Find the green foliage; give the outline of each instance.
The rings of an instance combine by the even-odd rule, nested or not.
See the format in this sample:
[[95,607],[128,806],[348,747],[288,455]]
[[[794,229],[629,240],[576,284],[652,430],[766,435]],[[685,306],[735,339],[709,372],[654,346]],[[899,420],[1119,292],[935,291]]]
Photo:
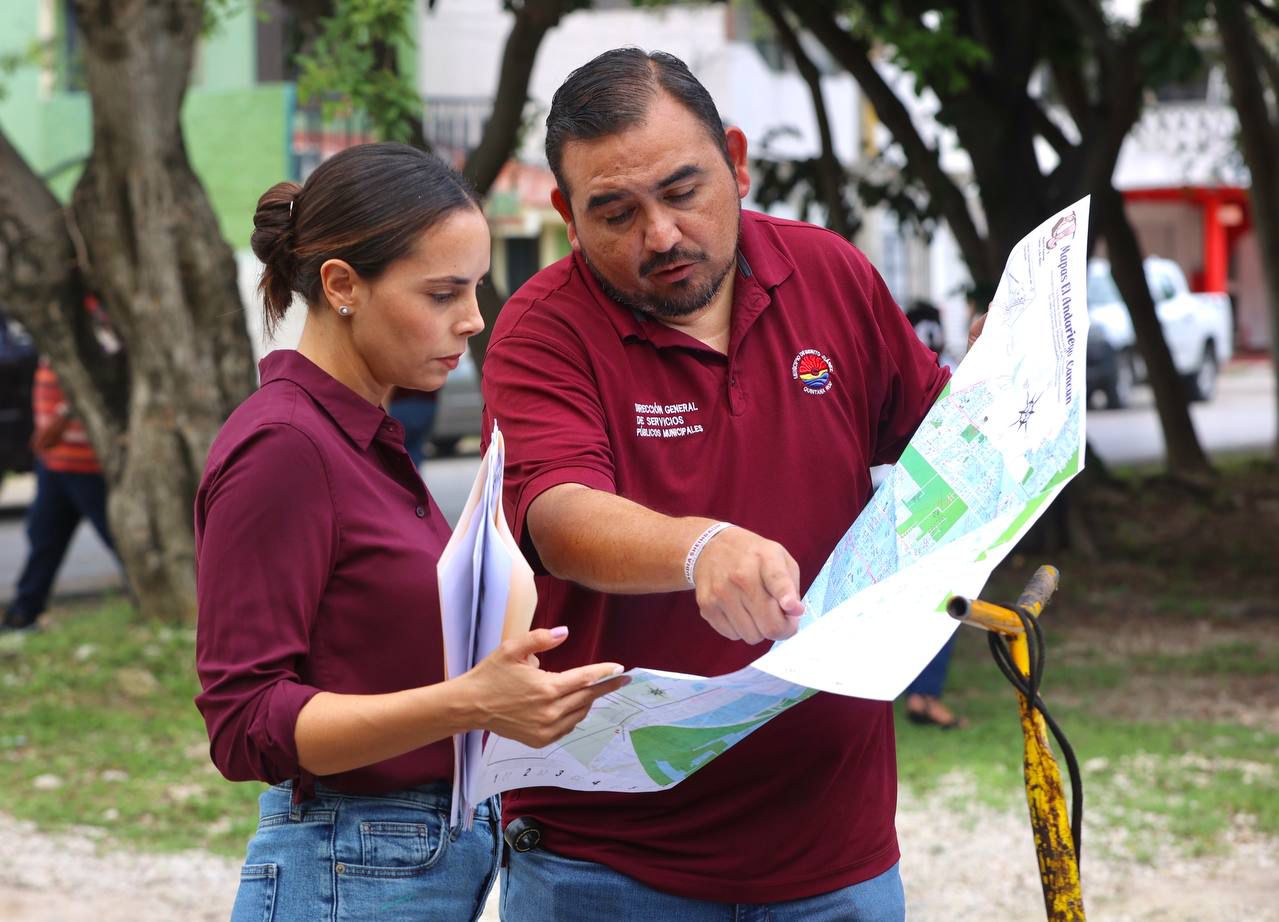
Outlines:
[[320,101],[325,119],[365,115],[378,133],[385,140],[412,141],[421,115],[422,101],[415,87],[400,71],[396,60],[400,49],[413,46],[411,26],[415,0],[337,0],[334,14],[321,21],[319,33],[309,49],[298,56],[298,94],[303,102]]
[[928,86],[943,96],[965,91],[969,86],[973,72],[991,63],[991,56],[987,48],[961,33],[957,9],[944,7],[928,10],[923,17],[903,8],[909,4],[879,3],[876,17],[858,19],[863,35],[886,46],[890,61],[902,70],[916,76],[919,91]]
[[[778,140],[799,134],[793,127],[769,130],[760,141],[761,156],[753,159],[751,164],[756,177],[753,183],[752,192],[758,206],[766,212],[777,205],[787,203],[795,205],[800,220],[809,221],[814,209],[825,205],[821,187],[819,158],[790,159],[774,156],[773,146]],[[861,222],[849,193],[853,190],[846,172],[839,193],[851,226],[850,231],[855,233]]]
[[[851,234],[856,234],[861,225],[860,210],[883,206],[893,213],[904,232],[914,232],[927,241],[936,229],[939,217],[922,185],[889,164],[881,153],[856,171],[844,168],[840,196]],[[779,139],[798,135],[794,128],[771,129],[760,141],[761,156],[751,160],[755,178],[752,190],[756,203],[766,212],[781,204],[795,206],[800,220],[810,221],[815,210],[825,205],[821,187],[819,157],[792,159],[776,156],[774,146]]]
[[24,48],[0,54],[0,101],[8,95],[8,81],[19,71],[28,66],[52,67],[55,58],[56,46],[53,39],[43,41],[34,40]]
[[1141,64],[1149,86],[1186,82],[1202,72],[1207,65],[1200,46],[1216,41],[1209,23],[1208,0],[1183,0],[1177,17],[1155,18],[1144,16],[1133,26],[1135,37],[1148,40],[1142,42]]

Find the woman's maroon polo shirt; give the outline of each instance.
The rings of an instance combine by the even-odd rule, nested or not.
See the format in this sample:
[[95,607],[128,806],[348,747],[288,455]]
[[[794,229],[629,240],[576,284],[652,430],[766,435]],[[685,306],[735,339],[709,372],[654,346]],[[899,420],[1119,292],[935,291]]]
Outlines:
[[[947,380],[865,258],[845,241],[823,229],[745,212],[728,355],[609,301],[578,257],[565,258],[536,276],[504,306],[487,352],[483,382],[486,404],[506,435],[507,499],[516,533],[522,535],[529,503],[558,483],[575,482],[614,492],[668,515],[699,515],[733,522],[782,543],[798,561],[805,587],[871,495],[869,465],[895,461]],[[547,848],[565,856],[601,862],[659,889],[695,898],[733,902],[774,902],[810,896],[875,877],[899,859],[894,829],[896,769],[890,704],[819,694],[779,716],[674,788],[651,794],[584,793],[548,788],[514,791],[505,796],[505,817],[533,816],[543,824]],[[765,648],[725,640],[701,619],[692,592],[628,596],[603,594],[543,575],[538,582],[538,625],[568,624],[572,632],[563,646],[540,656],[548,670],[604,660],[703,675],[729,673],[755,660]]]
[[[299,710],[317,691],[370,694],[392,692],[444,680],[436,564],[451,531],[404,450],[401,425],[293,350],[279,350],[260,363],[262,386],[229,417],[213,444],[197,496],[195,513],[198,616],[196,664],[203,691],[194,700],[206,720],[214,763],[230,780],[310,781],[298,764],[293,732]],[[353,793],[381,793],[452,777],[452,741],[445,740],[392,759],[323,779],[325,784]]]

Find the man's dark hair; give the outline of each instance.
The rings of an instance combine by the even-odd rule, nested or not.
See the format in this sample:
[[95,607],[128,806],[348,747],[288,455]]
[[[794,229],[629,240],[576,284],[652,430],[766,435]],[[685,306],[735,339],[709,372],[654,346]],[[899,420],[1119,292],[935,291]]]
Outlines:
[[561,169],[564,146],[568,141],[597,139],[621,132],[640,124],[659,92],[665,92],[691,112],[702,124],[731,166],[721,118],[709,93],[679,58],[664,52],[646,52],[638,48],[628,47],[607,51],[573,71],[555,93],[546,122],[546,156],[561,192],[568,198],[569,190]]

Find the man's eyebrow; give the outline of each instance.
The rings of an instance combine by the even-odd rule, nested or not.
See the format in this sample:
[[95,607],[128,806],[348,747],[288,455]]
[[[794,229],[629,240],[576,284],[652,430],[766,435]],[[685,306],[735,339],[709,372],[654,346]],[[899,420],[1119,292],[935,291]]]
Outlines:
[[656,187],[658,190],[666,188],[692,176],[700,175],[703,171],[701,167],[692,164],[688,164],[678,169],[658,183]]
[[[694,176],[701,175],[703,171],[702,167],[692,164],[681,167],[658,182],[654,188],[656,192]],[[590,197],[586,205],[586,210],[589,212],[605,206],[626,197],[627,193],[619,191],[601,193]]]
[[610,192],[591,196],[588,200],[586,210],[589,212],[609,204],[624,197],[624,193],[620,192]]

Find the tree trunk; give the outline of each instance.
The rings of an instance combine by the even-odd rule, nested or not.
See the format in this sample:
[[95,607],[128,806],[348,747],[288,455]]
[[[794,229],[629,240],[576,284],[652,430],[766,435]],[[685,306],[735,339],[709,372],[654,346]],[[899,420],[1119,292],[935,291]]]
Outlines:
[[[571,0],[528,0],[515,6],[514,19],[503,50],[493,108],[478,145],[468,153],[462,172],[482,197],[487,197],[504,166],[516,152],[520,137],[531,74],[539,48],[548,31],[556,26],[572,5]],[[479,290],[479,305],[486,328],[469,340],[468,349],[480,373],[491,331],[508,294],[490,283]]]
[[[1276,369],[1276,385],[1279,389],[1279,162],[1279,104],[1273,112],[1266,102],[1267,89],[1262,79],[1262,73],[1275,74],[1279,65],[1260,43],[1239,0],[1218,0],[1215,6],[1227,77],[1239,121],[1239,133],[1243,154],[1251,175],[1250,198],[1268,296],[1272,360]],[[1269,91],[1279,95],[1279,80],[1275,80]],[[1279,443],[1277,439],[1274,452],[1279,460]]]
[[487,195],[505,163],[510,159],[518,143],[532,70],[541,44],[547,32],[558,24],[571,5],[571,0],[526,0],[521,4],[516,4],[513,24],[504,46],[497,89],[494,94],[494,107],[479,144],[467,156],[463,171],[482,197]]
[[[22,192],[0,202],[5,218],[18,211],[38,233],[29,249],[47,248],[46,253],[15,253],[29,280],[8,288],[15,308],[59,373],[103,463],[109,491],[108,513],[115,542],[144,616],[189,622],[195,613],[192,507],[196,487],[211,441],[226,416],[256,385],[232,251],[221,237],[213,211],[187,159],[179,116],[204,11],[198,0],[76,0],[92,111],[92,151],[66,211],[27,170],[8,175],[16,155],[6,143],[0,147],[6,177],[0,189]],[[97,293],[126,348],[127,388],[115,388],[110,363],[86,345],[81,294],[87,289]]]
[[127,366],[124,355],[106,356],[93,338],[84,304],[86,288],[77,263],[77,248],[69,229],[68,215],[42,180],[38,177],[4,135],[0,133],[0,302],[30,333],[59,376],[68,399],[106,463],[115,454],[127,414]]
[[1098,221],[1098,231],[1107,241],[1113,277],[1131,316],[1138,347],[1146,366],[1165,440],[1167,464],[1170,473],[1191,478],[1209,476],[1212,469],[1191,422],[1184,384],[1173,363],[1143,271],[1143,258],[1136,235],[1125,214],[1122,196],[1111,185],[1094,196],[1094,212]]

